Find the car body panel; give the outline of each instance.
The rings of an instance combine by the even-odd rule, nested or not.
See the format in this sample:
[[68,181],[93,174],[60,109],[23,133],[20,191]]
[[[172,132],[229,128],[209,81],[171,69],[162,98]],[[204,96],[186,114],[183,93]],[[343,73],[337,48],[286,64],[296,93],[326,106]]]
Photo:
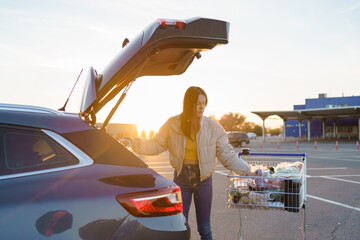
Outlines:
[[[21,239],[25,236],[15,226],[22,226],[23,231],[26,231],[28,239],[41,239],[42,235],[36,227],[36,223],[40,221],[42,216],[51,212],[65,211],[72,216],[72,224],[66,231],[55,234],[51,238],[58,239],[81,239],[79,234],[87,235],[86,231],[91,231],[91,235],[104,234],[104,227],[109,224],[113,233],[109,234],[107,229],[107,234],[112,236],[122,224],[129,214],[116,200],[114,196],[120,193],[141,192],[167,187],[174,184],[156,173],[152,169],[115,166],[97,164],[93,166],[81,168],[48,174],[44,174],[28,177],[9,179],[0,181],[0,190],[7,193],[0,195],[0,226],[14,226],[14,228],[6,231],[0,231],[0,239]],[[149,220],[131,217],[132,227],[141,226],[146,229],[156,231],[176,231],[185,232],[186,230],[182,213],[177,216],[170,216]],[[123,236],[132,231],[130,227],[121,232]],[[92,229],[86,229],[91,225]],[[100,207],[102,211],[97,211]],[[128,185],[129,181],[133,183]]]

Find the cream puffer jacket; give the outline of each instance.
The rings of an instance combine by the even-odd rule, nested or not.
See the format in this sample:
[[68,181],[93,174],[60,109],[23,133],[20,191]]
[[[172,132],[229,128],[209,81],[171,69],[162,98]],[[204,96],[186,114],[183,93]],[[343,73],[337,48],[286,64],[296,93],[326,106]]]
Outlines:
[[[213,119],[203,116],[200,122],[200,130],[196,136],[199,165],[201,180],[203,180],[211,176],[215,170],[217,165],[217,158],[221,162],[224,167],[235,172],[240,175],[246,175],[250,170],[250,166],[243,160],[239,157],[230,144],[226,133],[223,127]],[[144,155],[157,155],[167,150],[169,153],[170,163],[179,175],[182,169],[185,152],[185,147],[186,139],[180,128],[180,115],[177,116],[171,117],[160,129],[152,139],[147,140],[143,138],[136,138],[137,144],[132,146],[134,152]]]

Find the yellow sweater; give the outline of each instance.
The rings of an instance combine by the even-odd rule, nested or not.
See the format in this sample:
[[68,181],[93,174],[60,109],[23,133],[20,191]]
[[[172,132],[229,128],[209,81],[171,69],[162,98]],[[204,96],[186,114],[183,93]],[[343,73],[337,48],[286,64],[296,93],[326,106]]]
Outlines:
[[184,164],[196,164],[200,163],[198,162],[197,147],[196,136],[197,135],[193,134],[191,136],[193,139],[186,137],[185,153],[184,160]]

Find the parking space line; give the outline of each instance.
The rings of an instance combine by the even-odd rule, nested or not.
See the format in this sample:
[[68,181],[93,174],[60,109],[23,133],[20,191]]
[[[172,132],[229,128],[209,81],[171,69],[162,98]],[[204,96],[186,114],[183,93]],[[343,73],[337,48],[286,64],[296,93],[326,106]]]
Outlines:
[[307,194],[306,197],[312,198],[317,200],[325,202],[336,205],[343,207],[348,208],[352,210],[360,211],[360,208],[355,207],[347,205],[341,203],[326,199],[322,198]]
[[360,160],[355,160],[340,158],[333,159],[328,157],[315,156],[311,156],[311,158],[318,159],[326,159],[332,161],[345,161],[356,162],[360,162]]
[[315,178],[330,177],[356,177],[360,176],[360,174],[352,174],[348,175],[329,175],[313,176],[307,175],[307,177]]
[[228,175],[228,171],[227,173],[220,171],[215,171],[216,173],[227,176]]
[[329,179],[334,180],[346,182],[358,184],[360,184],[360,182],[356,181],[349,180],[337,178],[326,176],[321,176],[321,178]]
[[306,168],[306,170],[340,170],[349,169],[346,167],[338,167],[334,168]]
[[171,175],[175,172],[157,172],[158,174],[163,175]]
[[169,163],[164,161],[165,162],[156,162],[148,161],[144,163],[151,165],[152,164],[157,165],[158,164],[162,164],[169,165]]
[[152,169],[156,169],[165,168],[174,168],[171,166],[148,166]]

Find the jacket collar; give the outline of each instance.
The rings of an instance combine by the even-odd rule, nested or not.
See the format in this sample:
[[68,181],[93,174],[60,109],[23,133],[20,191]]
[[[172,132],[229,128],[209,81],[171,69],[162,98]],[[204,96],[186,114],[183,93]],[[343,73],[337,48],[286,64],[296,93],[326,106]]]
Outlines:
[[175,120],[171,122],[170,126],[174,131],[178,133],[183,134],[180,127],[181,123],[180,119],[180,115],[176,115],[175,117],[174,115]]

